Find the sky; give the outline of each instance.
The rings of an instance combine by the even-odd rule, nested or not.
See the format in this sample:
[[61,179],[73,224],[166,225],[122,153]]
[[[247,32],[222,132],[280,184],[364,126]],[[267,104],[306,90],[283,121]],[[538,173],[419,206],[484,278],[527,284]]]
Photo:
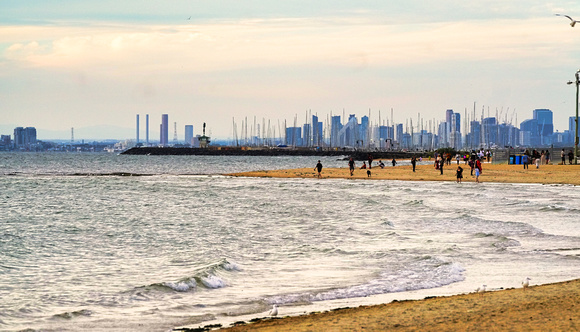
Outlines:
[[[532,116],[534,108],[547,108],[553,110],[555,130],[568,130],[568,118],[575,115],[576,86],[566,84],[580,68],[580,24],[572,28],[568,19],[554,14],[563,13],[580,20],[580,3],[576,1],[494,0],[449,0],[429,1],[407,0],[375,1],[206,1],[188,0],[144,1],[0,0],[0,134],[11,134],[14,126],[37,127],[38,138],[68,138],[73,126],[76,138],[134,138],[136,113],[141,115],[141,139],[144,135],[145,114],[150,114],[150,137],[158,137],[161,114],[169,114],[171,140],[175,121],[179,138],[183,139],[184,125],[194,125],[195,134],[200,134],[205,121],[209,135],[216,138],[233,138],[233,122],[237,124],[238,136],[243,120],[269,123],[278,131],[278,123],[303,124],[307,114],[314,114],[324,121],[331,115],[370,115],[371,122],[417,123],[419,116],[428,121],[444,121],[447,108],[468,116],[495,115],[516,125]],[[89,131],[106,126],[120,128],[116,131]]]

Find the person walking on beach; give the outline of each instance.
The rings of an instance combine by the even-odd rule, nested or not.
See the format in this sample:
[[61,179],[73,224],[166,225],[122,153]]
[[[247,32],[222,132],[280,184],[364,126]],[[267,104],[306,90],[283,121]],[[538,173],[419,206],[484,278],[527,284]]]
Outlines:
[[394,157],[392,160],[392,166],[395,167],[397,162],[396,161]]
[[355,167],[355,164],[353,158],[351,157],[348,162],[350,171],[350,175],[353,176],[354,171]]
[[561,152],[561,157],[562,165],[565,165],[566,157],[565,151],[563,148]]
[[525,153],[522,157],[522,161],[524,169],[528,169],[529,159],[528,155],[526,154]]
[[470,159],[468,163],[468,164],[470,167],[471,172],[470,175],[473,176],[474,174],[473,175],[475,164],[474,160]]
[[370,154],[368,154],[368,168],[371,169],[372,167],[373,156]]
[[314,169],[318,171],[318,178],[321,178],[321,172],[323,167],[320,160],[318,160],[318,162],[315,167]]
[[462,182],[463,174],[462,176],[463,170],[461,167],[462,166],[458,166],[456,173],[457,183],[461,183]]
[[479,178],[479,177],[482,172],[482,167],[481,162],[479,157],[475,162],[475,169],[476,183],[480,183]]
[[414,155],[411,159],[412,168],[413,172],[415,172],[416,164],[416,158]]

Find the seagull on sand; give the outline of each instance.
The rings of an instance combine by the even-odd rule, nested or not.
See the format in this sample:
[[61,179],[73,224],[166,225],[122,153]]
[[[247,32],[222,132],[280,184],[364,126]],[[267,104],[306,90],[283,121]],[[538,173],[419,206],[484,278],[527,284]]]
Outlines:
[[528,277],[523,281],[522,282],[523,290],[525,291],[529,286],[529,281],[532,279]]
[[269,313],[270,316],[277,316],[278,312],[278,308],[277,304],[274,304],[270,312]]
[[554,14],[557,16],[561,16],[566,17],[571,21],[570,26],[572,27],[576,26],[574,25],[579,21],[574,20],[574,19],[567,15],[558,14]]
[[476,293],[479,293],[481,297],[482,295],[483,297],[483,293],[487,292],[486,291],[487,284],[486,286],[485,284],[481,286],[476,289]]

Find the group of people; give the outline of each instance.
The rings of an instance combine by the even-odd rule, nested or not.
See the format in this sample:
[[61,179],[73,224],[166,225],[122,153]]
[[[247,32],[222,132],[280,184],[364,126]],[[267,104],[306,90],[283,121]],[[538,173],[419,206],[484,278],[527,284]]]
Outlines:
[[[570,166],[571,165],[573,164],[574,156],[574,152],[571,150],[569,150],[568,154],[567,154]],[[564,149],[562,149],[561,154],[562,165],[565,165],[566,163],[566,154]]]

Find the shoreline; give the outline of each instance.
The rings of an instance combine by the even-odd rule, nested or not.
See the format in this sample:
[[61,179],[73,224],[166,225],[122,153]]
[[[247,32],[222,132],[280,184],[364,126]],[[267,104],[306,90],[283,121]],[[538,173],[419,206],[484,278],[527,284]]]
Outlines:
[[[484,163],[479,182],[512,183],[522,183],[573,185],[580,185],[580,165],[542,165],[538,168],[530,165],[529,169],[524,170],[522,165],[513,165]],[[378,180],[423,181],[435,181],[456,182],[457,163],[453,163],[444,167],[442,176],[432,165],[417,165],[414,173],[411,165],[393,166],[388,166],[382,169],[374,166],[369,177],[365,169],[356,168],[353,176],[350,176],[348,168],[322,168],[322,179],[355,179]],[[312,168],[301,168],[297,169],[275,170],[266,170],[224,174],[225,176],[242,177],[300,178],[317,178],[317,172]],[[475,176],[471,176],[469,166],[463,163],[458,164],[463,168],[463,177],[462,182],[475,183]]]
[[342,308],[296,316],[256,319],[251,322],[221,329],[220,331],[240,332],[245,331],[320,331],[324,330],[337,331],[458,331],[473,330],[478,331],[501,330],[521,331],[544,330],[569,331],[580,330],[580,279],[540,285],[531,285],[525,290],[521,287],[478,293],[471,293],[448,296],[428,297],[418,300],[403,300],[377,305]]

